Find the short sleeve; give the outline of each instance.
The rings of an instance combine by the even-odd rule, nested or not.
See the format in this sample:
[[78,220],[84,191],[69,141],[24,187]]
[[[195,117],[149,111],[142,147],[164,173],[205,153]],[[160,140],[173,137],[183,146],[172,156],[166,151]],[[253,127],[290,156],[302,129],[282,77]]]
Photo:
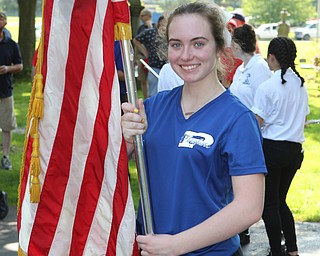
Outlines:
[[272,101],[267,92],[262,85],[257,90],[254,99],[254,104],[251,110],[254,113],[263,119],[266,119],[270,114],[272,110],[273,105]]
[[14,55],[12,61],[13,64],[22,64],[22,59],[20,49],[18,44],[17,43],[13,44],[15,45],[14,50]]
[[255,117],[252,112],[248,111],[241,115],[234,123],[225,139],[223,150],[223,155],[227,157],[228,161],[230,175],[234,176],[260,173],[267,174],[262,146],[262,138],[259,126]]

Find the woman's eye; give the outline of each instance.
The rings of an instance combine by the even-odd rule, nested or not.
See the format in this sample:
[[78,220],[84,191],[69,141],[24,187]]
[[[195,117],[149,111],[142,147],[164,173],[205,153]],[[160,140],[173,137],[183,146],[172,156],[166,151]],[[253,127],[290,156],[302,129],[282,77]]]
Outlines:
[[177,48],[181,47],[181,44],[179,43],[171,43],[171,47],[173,48]]
[[194,45],[195,47],[199,47],[204,46],[204,43],[200,42],[195,42]]

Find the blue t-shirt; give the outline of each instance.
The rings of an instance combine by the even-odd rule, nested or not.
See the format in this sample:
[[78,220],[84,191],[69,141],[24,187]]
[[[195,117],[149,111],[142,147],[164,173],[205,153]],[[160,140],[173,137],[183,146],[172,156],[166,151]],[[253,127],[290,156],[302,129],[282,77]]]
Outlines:
[[[262,148],[262,139],[259,127],[255,117],[237,98],[227,91],[206,105],[195,113],[188,119],[184,118],[180,104],[182,85],[170,91],[161,92],[145,101],[148,126],[144,139],[145,154],[149,180],[151,207],[154,223],[154,234],[175,234],[190,228],[202,222],[226,206],[233,198],[231,176],[245,175],[259,173],[266,173],[266,170]],[[186,255],[212,255],[218,256],[232,255],[240,246],[238,235],[227,240]]]

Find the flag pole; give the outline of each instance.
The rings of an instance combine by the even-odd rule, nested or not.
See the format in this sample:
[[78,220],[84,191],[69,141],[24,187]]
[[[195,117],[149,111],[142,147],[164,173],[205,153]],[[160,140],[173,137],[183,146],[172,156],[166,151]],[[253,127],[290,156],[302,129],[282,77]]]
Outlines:
[[[136,159],[137,170],[138,174],[139,186],[141,205],[143,217],[144,227],[146,234],[153,234],[153,230],[151,209],[149,193],[148,186],[148,181],[146,172],[145,161],[143,146],[142,135],[134,135],[134,144]],[[123,62],[125,77],[126,84],[129,101],[137,107],[137,103],[138,99],[137,90],[134,72],[134,57],[133,48],[129,40],[121,40],[121,46]]]

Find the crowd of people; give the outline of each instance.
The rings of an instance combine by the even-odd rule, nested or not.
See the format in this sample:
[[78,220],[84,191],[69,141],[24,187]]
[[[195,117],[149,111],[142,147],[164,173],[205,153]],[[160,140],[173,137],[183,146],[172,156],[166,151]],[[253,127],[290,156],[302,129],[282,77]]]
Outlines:
[[[294,218],[285,200],[292,181],[303,160],[304,124],[309,111],[307,91],[303,79],[295,68],[296,47],[293,41],[286,37],[277,37],[270,41],[266,58],[261,57],[253,27],[246,23],[243,15],[235,14],[229,19],[218,5],[201,2],[180,5],[168,17],[160,16],[157,24],[152,23],[152,12],[145,8],[140,13],[141,25],[133,42],[135,49],[135,61],[138,66],[139,79],[144,99],[139,99],[137,106],[127,101],[123,67],[119,42],[115,42],[115,58],[121,89],[122,116],[121,124],[129,156],[134,152],[133,136],[142,134],[149,188],[154,235],[145,232],[140,209],[137,218],[137,241],[142,255],[243,255],[241,246],[250,242],[249,227],[262,218],[264,222],[270,246],[269,256],[298,255]],[[0,127],[2,131],[3,156],[1,160],[1,167],[8,170],[12,168],[9,156],[11,132],[16,126],[13,108],[12,74],[21,71],[23,67],[19,47],[4,29],[7,22],[5,13],[0,12]],[[0,190],[0,220],[7,214],[7,193]],[[159,53],[160,45],[166,47],[166,60]],[[145,68],[140,59],[144,60],[159,77]]]

